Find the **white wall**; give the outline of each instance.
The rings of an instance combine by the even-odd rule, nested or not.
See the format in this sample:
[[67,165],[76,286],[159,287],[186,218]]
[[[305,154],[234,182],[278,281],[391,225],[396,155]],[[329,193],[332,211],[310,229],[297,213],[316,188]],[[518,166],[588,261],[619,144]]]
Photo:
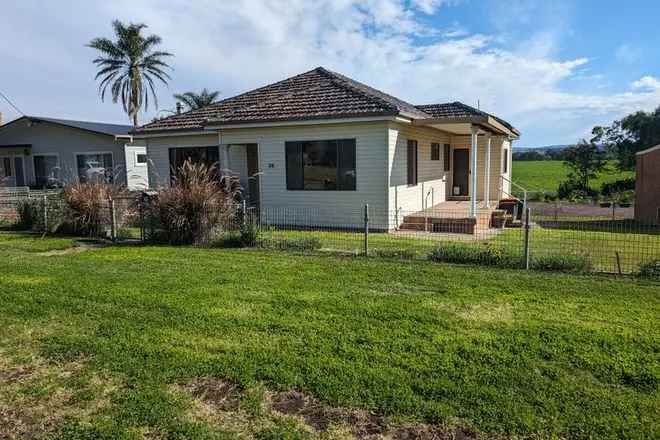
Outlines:
[[[125,168],[124,141],[115,141],[113,136],[103,135],[48,123],[36,123],[29,126],[27,121],[17,121],[10,126],[0,130],[0,145],[25,144],[31,144],[30,155],[24,158],[26,179],[31,186],[35,184],[33,160],[33,155],[54,153],[58,155],[59,165],[62,170],[60,178],[69,181],[76,179],[77,175],[76,153],[111,152],[113,156],[113,163],[118,172],[117,181],[125,184]],[[2,148],[0,148],[0,156],[2,153]]]
[[[387,220],[388,200],[387,195],[388,175],[387,171],[388,149],[388,136],[387,123],[383,121],[365,123],[349,123],[306,125],[291,127],[227,129],[220,131],[220,142],[224,144],[238,144],[257,143],[259,150],[259,166],[262,174],[260,180],[262,211],[267,219],[275,223],[285,223],[315,226],[350,227],[358,227],[362,225],[364,204],[370,204],[372,228],[387,228],[388,224]],[[356,138],[356,191],[290,191],[286,189],[285,141],[293,141],[343,139]],[[285,208],[287,212],[286,218],[281,208]],[[233,165],[234,154],[230,157]]]
[[[390,123],[388,131],[388,203],[390,211],[389,228],[393,228],[401,224],[404,216],[427,208],[446,200],[449,189],[449,172],[444,172],[444,144],[451,143],[451,138],[448,133],[428,127],[417,127],[400,123]],[[418,185],[409,186],[407,182],[407,143],[409,139],[418,141]],[[431,160],[431,143],[440,143],[440,160],[435,161]]]

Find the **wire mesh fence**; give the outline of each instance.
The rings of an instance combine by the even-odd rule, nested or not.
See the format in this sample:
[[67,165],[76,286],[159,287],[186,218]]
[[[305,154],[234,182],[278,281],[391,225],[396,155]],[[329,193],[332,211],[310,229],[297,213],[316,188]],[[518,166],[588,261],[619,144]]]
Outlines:
[[[392,211],[364,205],[341,211],[331,206],[320,208],[250,208],[238,203],[227,214],[219,216],[201,212],[192,220],[202,232],[198,243],[209,246],[254,246],[271,249],[408,259],[427,259],[439,249],[450,250],[455,262],[466,261],[489,264],[496,258],[507,262],[509,267],[565,267],[561,264],[579,261],[582,268],[598,272],[629,274],[637,272],[641,265],[660,258],[660,227],[614,216],[577,215],[550,209],[531,209],[528,216],[517,216],[493,209],[480,211],[476,216],[470,216],[467,210],[444,210],[437,208],[420,211]],[[127,194],[103,201],[98,210],[94,227],[83,230],[84,234],[112,240],[152,243],[159,242],[181,243],[176,235],[179,231],[165,225],[162,216],[155,207],[155,198],[142,194]],[[0,216],[18,227],[51,233],[81,233],[67,226],[67,207],[61,197],[52,193],[0,199]],[[31,224],[18,225],[25,215],[19,212],[30,207]],[[469,252],[478,254],[476,258],[469,259]]]

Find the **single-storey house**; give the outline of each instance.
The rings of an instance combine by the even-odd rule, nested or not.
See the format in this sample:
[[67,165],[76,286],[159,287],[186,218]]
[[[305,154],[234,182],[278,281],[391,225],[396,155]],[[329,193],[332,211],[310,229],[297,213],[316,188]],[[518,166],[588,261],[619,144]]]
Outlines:
[[635,219],[645,224],[660,225],[660,145],[636,153],[636,180],[635,203]]
[[130,132],[132,126],[31,116],[24,116],[0,126],[0,186],[42,188],[56,186],[71,181],[102,177],[133,189],[145,189],[148,185],[146,147],[133,144]]
[[480,216],[489,217],[500,199],[510,191],[512,143],[520,134],[512,125],[497,117],[459,102],[423,105],[414,105],[337,73],[320,68],[221,101],[204,108],[170,116],[147,124],[133,131],[134,137],[146,144],[152,185],[168,185],[176,169],[187,159],[211,164],[218,163],[223,171],[240,177],[247,201],[258,207],[265,221],[312,226],[353,227],[362,223],[364,205],[369,204],[372,227],[390,230],[404,225],[413,229],[421,216],[441,219],[443,213],[476,220]]

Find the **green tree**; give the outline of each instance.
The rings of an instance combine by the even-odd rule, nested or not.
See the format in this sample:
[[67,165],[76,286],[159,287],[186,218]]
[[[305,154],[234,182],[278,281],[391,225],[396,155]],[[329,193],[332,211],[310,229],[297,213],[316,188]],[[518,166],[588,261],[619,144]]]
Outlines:
[[192,92],[188,92],[181,94],[173,94],[174,98],[185,106],[187,110],[193,110],[205,107],[215,102],[220,94],[220,91],[210,91],[205,88],[199,93]]
[[576,187],[585,190],[589,190],[589,182],[605,169],[606,165],[604,154],[595,143],[583,140],[575,146],[564,149],[564,165],[569,169],[568,178]]
[[155,89],[155,79],[166,85],[171,76],[164,70],[171,67],[163,60],[173,55],[167,52],[155,50],[162,42],[161,38],[155,34],[146,36],[141,33],[147,26],[143,24],[131,24],[126,25],[116,19],[112,24],[116,38],[116,42],[106,38],[95,38],[87,46],[100,51],[100,56],[92,61],[99,69],[94,79],[100,80],[99,89],[102,102],[109,87],[114,104],[121,100],[124,110],[132,121],[134,126],[138,126],[138,114],[141,109],[148,110],[150,95],[157,108],[157,97]]
[[660,106],[655,111],[651,112],[640,111],[627,116],[620,120],[615,121],[609,126],[596,126],[592,131],[593,136],[592,142],[603,144],[617,162],[619,170],[632,170],[635,166],[635,154],[639,151],[652,147],[660,143]]

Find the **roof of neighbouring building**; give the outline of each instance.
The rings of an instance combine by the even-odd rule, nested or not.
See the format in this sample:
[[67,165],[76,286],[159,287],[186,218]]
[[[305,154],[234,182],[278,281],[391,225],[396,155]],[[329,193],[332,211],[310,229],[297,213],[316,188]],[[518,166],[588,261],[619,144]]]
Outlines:
[[[156,120],[137,129],[135,133],[143,133],[176,130],[199,130],[209,124],[222,125],[310,120],[376,116],[394,116],[399,115],[414,119],[424,119],[444,117],[452,117],[449,112],[468,112],[468,108],[476,111],[467,116],[493,116],[460,103],[442,104],[426,106],[416,106],[340,74],[321,67],[269,85],[226,99],[202,108]],[[502,123],[511,128],[510,124],[498,119]],[[433,114],[436,110],[444,114]]]
[[77,129],[100,134],[112,136],[124,136],[129,135],[130,131],[135,127],[128,125],[112,124],[97,122],[60,119],[56,118],[33,116],[27,116],[27,115],[9,122],[7,124],[0,126],[1,130],[21,120],[27,120],[35,122],[45,122]]

